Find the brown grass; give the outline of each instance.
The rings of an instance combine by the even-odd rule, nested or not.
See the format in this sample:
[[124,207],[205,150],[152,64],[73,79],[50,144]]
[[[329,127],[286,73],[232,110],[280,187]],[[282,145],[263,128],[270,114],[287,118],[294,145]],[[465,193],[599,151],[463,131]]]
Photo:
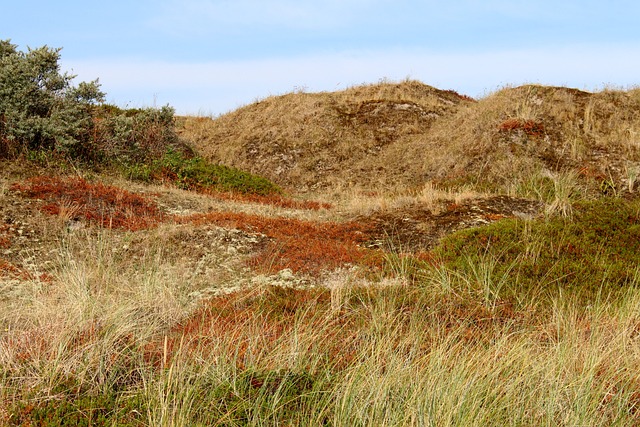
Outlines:
[[230,192],[219,192],[202,189],[197,192],[205,194],[219,200],[243,202],[274,206],[274,207],[295,209],[304,210],[311,210],[330,209],[334,206],[331,203],[321,202],[310,200],[298,200],[281,196],[282,195],[273,195],[265,196],[253,194],[246,194]]
[[[313,310],[316,315],[303,327],[310,332],[320,328],[325,329],[324,316],[330,308],[330,292],[325,289],[306,290],[271,287],[269,288],[247,290],[213,298],[189,317],[173,328],[168,335],[169,339],[166,343],[160,340],[149,343],[146,347],[146,358],[156,366],[165,366],[182,343],[183,347],[180,351],[185,351],[184,343],[187,342],[187,351],[194,351],[211,357],[240,362],[237,368],[244,369],[242,362],[248,358],[263,356],[277,351],[283,340],[297,327],[295,319],[303,312]],[[342,340],[340,342],[332,341],[332,351],[338,353],[338,347],[346,348],[348,343]],[[339,327],[339,320],[331,330],[342,331],[343,338],[349,335],[345,329]],[[233,345],[227,347],[220,343]]]
[[11,245],[12,240],[11,239],[11,234],[12,234],[10,225],[5,223],[6,224],[0,224],[0,249],[8,249]]
[[[491,309],[470,297],[452,296],[435,301],[428,300],[416,289],[394,286],[348,286],[339,297],[343,299],[337,307],[334,302],[335,290],[326,288],[298,289],[270,286],[246,290],[212,298],[190,316],[175,326],[164,336],[147,344],[145,351],[145,358],[156,366],[167,366],[176,352],[194,353],[202,357],[223,361],[233,361],[238,369],[245,369],[244,363],[262,366],[269,369],[276,368],[283,361],[272,356],[287,350],[285,344],[300,337],[298,351],[304,354],[322,353],[325,362],[330,364],[335,372],[352,367],[374,335],[388,331],[377,330],[378,317],[394,313],[392,318],[384,319],[395,323],[395,333],[384,344],[400,354],[406,351],[406,337],[416,333],[411,319],[419,319],[423,328],[420,351],[427,352],[438,338],[434,331],[457,335],[464,344],[490,343],[497,328],[521,326],[533,321],[529,312],[515,310],[513,306],[505,302]],[[315,369],[311,363],[306,369]]]
[[9,279],[25,281],[38,281],[46,283],[50,283],[53,282],[53,277],[46,273],[39,274],[37,275],[23,268],[17,266],[10,262],[0,258],[0,279]]
[[[265,99],[215,119],[187,118],[183,120],[181,135],[194,143],[197,151],[209,159],[252,171],[286,187],[307,190],[355,186],[376,191],[395,186],[415,191],[429,182],[438,182],[446,186],[466,186],[477,191],[512,192],[533,177],[539,177],[546,171],[557,172],[588,167],[613,181],[619,191],[630,186],[627,170],[640,164],[640,90],[621,91],[609,90],[591,93],[569,88],[532,85],[502,89],[477,101],[413,81],[394,84],[386,82],[375,85],[365,85],[334,93],[294,93]],[[584,188],[592,193],[600,192],[601,180],[582,177]]]
[[391,183],[394,177],[404,176],[403,182],[415,177],[420,158],[404,157],[407,140],[423,133],[438,119],[455,113],[460,105],[472,103],[469,99],[451,91],[442,91],[415,81],[406,81],[398,84],[386,83],[357,86],[341,92],[329,93],[293,93],[265,99],[215,119],[201,118],[186,118],[183,122],[182,136],[189,140],[201,154],[209,159],[234,166],[264,176],[285,187],[300,190],[309,190],[352,182],[356,184]]

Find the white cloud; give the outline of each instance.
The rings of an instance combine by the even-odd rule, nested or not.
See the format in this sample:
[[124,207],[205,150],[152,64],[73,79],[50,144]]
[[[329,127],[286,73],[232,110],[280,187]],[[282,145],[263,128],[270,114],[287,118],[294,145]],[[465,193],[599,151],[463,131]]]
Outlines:
[[329,53],[302,57],[226,62],[179,63],[129,60],[110,61],[76,61],[63,63],[64,69],[72,69],[83,81],[99,77],[110,101],[133,106],[148,106],[154,104],[171,104],[181,113],[223,113],[259,98],[304,87],[309,91],[335,90],[366,82],[375,82],[382,78],[398,80],[410,77],[443,89],[453,89],[476,97],[507,84],[535,83],[570,86],[590,90],[599,88],[606,84],[625,86],[639,84],[637,72],[640,67],[640,46],[609,46],[577,46],[553,49],[444,54],[418,50],[409,50]]

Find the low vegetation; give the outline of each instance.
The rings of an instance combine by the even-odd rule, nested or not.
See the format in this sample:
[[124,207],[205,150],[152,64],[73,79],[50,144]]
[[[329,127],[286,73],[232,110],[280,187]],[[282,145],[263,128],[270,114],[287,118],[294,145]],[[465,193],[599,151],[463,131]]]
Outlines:
[[66,222],[83,220],[101,225],[108,228],[121,228],[132,231],[153,227],[163,220],[164,216],[154,203],[140,196],[119,188],[98,183],[90,183],[81,178],[64,179],[53,177],[35,177],[22,184],[17,183],[12,186],[13,191],[18,191],[28,197],[41,199],[47,202],[40,209],[45,212],[57,216]]
[[182,153],[169,151],[163,157],[148,164],[139,164],[131,166],[128,174],[130,178],[150,182],[154,181],[161,182],[167,182],[185,189],[200,191],[209,191],[239,193],[245,195],[249,194],[259,196],[277,195],[282,193],[282,189],[266,179],[240,170],[235,168],[211,163],[198,156],[187,158]]
[[[360,86],[335,94],[296,93],[266,99],[217,119],[175,118],[171,108],[127,110],[103,104],[97,81],[76,86],[57,67],[58,51],[46,48],[20,53],[9,41],[0,43],[0,82],[10,89],[0,96],[0,425],[246,426],[261,425],[332,426],[485,425],[634,426],[640,425],[640,215],[636,174],[637,91],[589,94],[571,89],[531,86],[508,88],[478,100],[410,81]],[[290,192],[303,189],[323,201],[310,201]],[[375,186],[401,176],[394,188]],[[405,169],[386,173],[400,164],[409,156]],[[41,73],[33,75],[33,64],[42,64]]]
[[35,160],[48,166],[52,163],[123,171],[128,177],[147,181],[160,180],[191,189],[202,189],[265,196],[282,193],[280,188],[266,179],[234,168],[208,162],[197,155],[176,135],[174,109],[166,105],[160,108],[124,109],[103,103],[104,95],[97,80],[89,83],[82,82],[75,87],[72,82],[75,76],[59,72],[60,49],[43,48],[21,52],[6,39],[0,42],[0,82],[4,90],[0,93],[0,158],[14,159],[20,156]]
[[575,174],[580,185],[593,197],[612,192],[622,194],[635,191],[640,163],[640,89],[620,90],[608,89],[591,93],[569,88],[534,85],[503,88],[477,101],[415,81],[408,80],[398,83],[385,81],[329,93],[293,93],[266,98],[217,118],[195,117],[181,119],[177,132],[193,142],[194,146],[205,158],[235,166],[264,176],[279,184],[309,191],[341,185],[376,191],[381,188],[416,190],[431,182],[457,190],[472,187],[476,190],[530,196],[519,191],[533,178],[542,179],[550,174]]

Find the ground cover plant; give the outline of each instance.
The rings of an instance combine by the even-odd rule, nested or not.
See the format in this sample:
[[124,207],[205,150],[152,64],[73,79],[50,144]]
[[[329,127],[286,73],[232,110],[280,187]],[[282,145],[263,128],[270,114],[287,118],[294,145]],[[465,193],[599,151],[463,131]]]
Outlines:
[[[134,231],[154,228],[163,223],[189,223],[197,226],[209,223],[261,234],[271,239],[270,243],[249,262],[261,272],[275,272],[287,268],[294,271],[316,274],[361,261],[367,256],[372,260],[375,256],[359,246],[366,238],[367,225],[355,223],[317,223],[291,218],[271,218],[243,213],[227,212],[213,212],[185,217],[168,215],[161,211],[153,200],[114,186],[88,182],[81,178],[44,177],[40,176],[12,185],[10,189],[24,196],[44,200],[41,211],[58,217],[69,227],[78,222],[97,225],[104,228]],[[8,247],[10,243],[9,237],[3,237],[4,245]]]
[[[615,301],[594,301],[588,308],[576,300],[560,297],[544,307],[533,301],[517,307],[502,301],[488,306],[475,287],[461,286],[439,269],[428,271],[418,287],[392,283],[362,287],[343,276],[338,287],[313,289],[257,288],[213,298],[194,311],[172,319],[169,329],[152,319],[168,315],[180,298],[176,277],[161,278],[150,271],[144,273],[146,284],[122,293],[129,280],[93,282],[93,297],[70,302],[62,297],[71,297],[82,283],[72,284],[80,267],[76,265],[64,272],[69,288],[32,296],[67,306],[67,315],[48,320],[49,339],[37,342],[37,324],[19,326],[18,320],[11,321],[12,342],[5,336],[2,357],[6,387],[2,391],[9,425],[48,419],[53,426],[65,416],[100,425],[129,422],[133,425],[261,425],[265,423],[303,425],[423,425],[429,423],[451,425],[555,424],[637,425],[640,379],[637,374],[638,294],[630,292]],[[157,290],[166,285],[174,291],[152,297],[160,311],[143,318],[138,310],[151,310],[141,298],[150,284]],[[72,326],[73,333],[61,342],[57,335]],[[29,330],[29,341],[14,341]],[[89,259],[73,258],[88,269]],[[58,325],[53,336],[50,327],[64,320],[67,326]],[[26,380],[31,394],[21,395]],[[107,264],[107,270],[120,269],[117,264]],[[75,317],[77,309],[91,316]],[[32,372],[19,380],[17,372]],[[69,404],[54,404],[64,398]],[[54,350],[65,343],[62,352]]]
[[147,164],[135,165],[129,172],[130,178],[148,181],[162,181],[171,183],[185,189],[213,191],[245,194],[259,196],[265,196],[278,195],[282,193],[282,189],[266,179],[231,167],[210,163],[198,156],[187,158],[183,153],[169,151],[160,158]]
[[281,188],[272,182],[264,178],[235,168],[209,162],[199,156],[186,157],[183,153],[170,151],[160,158],[149,163],[135,164],[127,168],[126,173],[128,178],[145,182],[157,182],[174,185],[180,188],[196,191],[221,199],[237,200],[297,209],[326,209],[331,208],[331,204],[307,200],[297,200],[286,196]]
[[181,220],[197,225],[211,223],[266,235],[272,241],[250,262],[263,272],[272,273],[288,268],[296,272],[311,273],[317,275],[325,271],[330,271],[348,264],[364,262],[365,258],[374,259],[376,255],[360,246],[366,239],[367,225],[355,222],[343,223],[313,222],[287,218],[267,218],[250,214],[227,212],[215,212],[204,214],[198,214]]
[[502,289],[486,290],[494,297],[523,294],[532,291],[538,299],[541,294],[581,294],[586,300],[626,292],[628,286],[635,286],[640,272],[640,207],[637,201],[628,201],[621,199],[601,199],[593,201],[580,201],[573,206],[571,218],[559,216],[539,221],[504,220],[486,227],[468,230],[445,238],[435,256],[453,270],[468,271],[470,267],[478,266],[482,269],[475,272],[479,281],[487,280],[487,286],[498,284]]
[[164,220],[164,215],[153,202],[140,196],[119,188],[98,183],[90,183],[81,178],[35,177],[24,183],[17,183],[12,186],[12,190],[20,192],[29,197],[42,199],[47,202],[41,209],[50,214],[59,216],[69,221],[76,221],[81,219],[110,228],[121,228],[133,231],[153,227]]

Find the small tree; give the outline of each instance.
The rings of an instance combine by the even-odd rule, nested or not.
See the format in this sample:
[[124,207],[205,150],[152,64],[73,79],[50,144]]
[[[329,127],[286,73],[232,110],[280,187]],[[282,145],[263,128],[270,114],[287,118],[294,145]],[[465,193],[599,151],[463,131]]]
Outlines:
[[21,52],[8,40],[0,40],[0,156],[8,156],[26,150],[48,149],[60,152],[77,153],[88,150],[93,126],[92,111],[95,104],[103,102],[105,94],[101,92],[98,80],[72,85],[72,81],[76,76],[60,72],[59,62],[61,49],[53,49],[46,46]]

